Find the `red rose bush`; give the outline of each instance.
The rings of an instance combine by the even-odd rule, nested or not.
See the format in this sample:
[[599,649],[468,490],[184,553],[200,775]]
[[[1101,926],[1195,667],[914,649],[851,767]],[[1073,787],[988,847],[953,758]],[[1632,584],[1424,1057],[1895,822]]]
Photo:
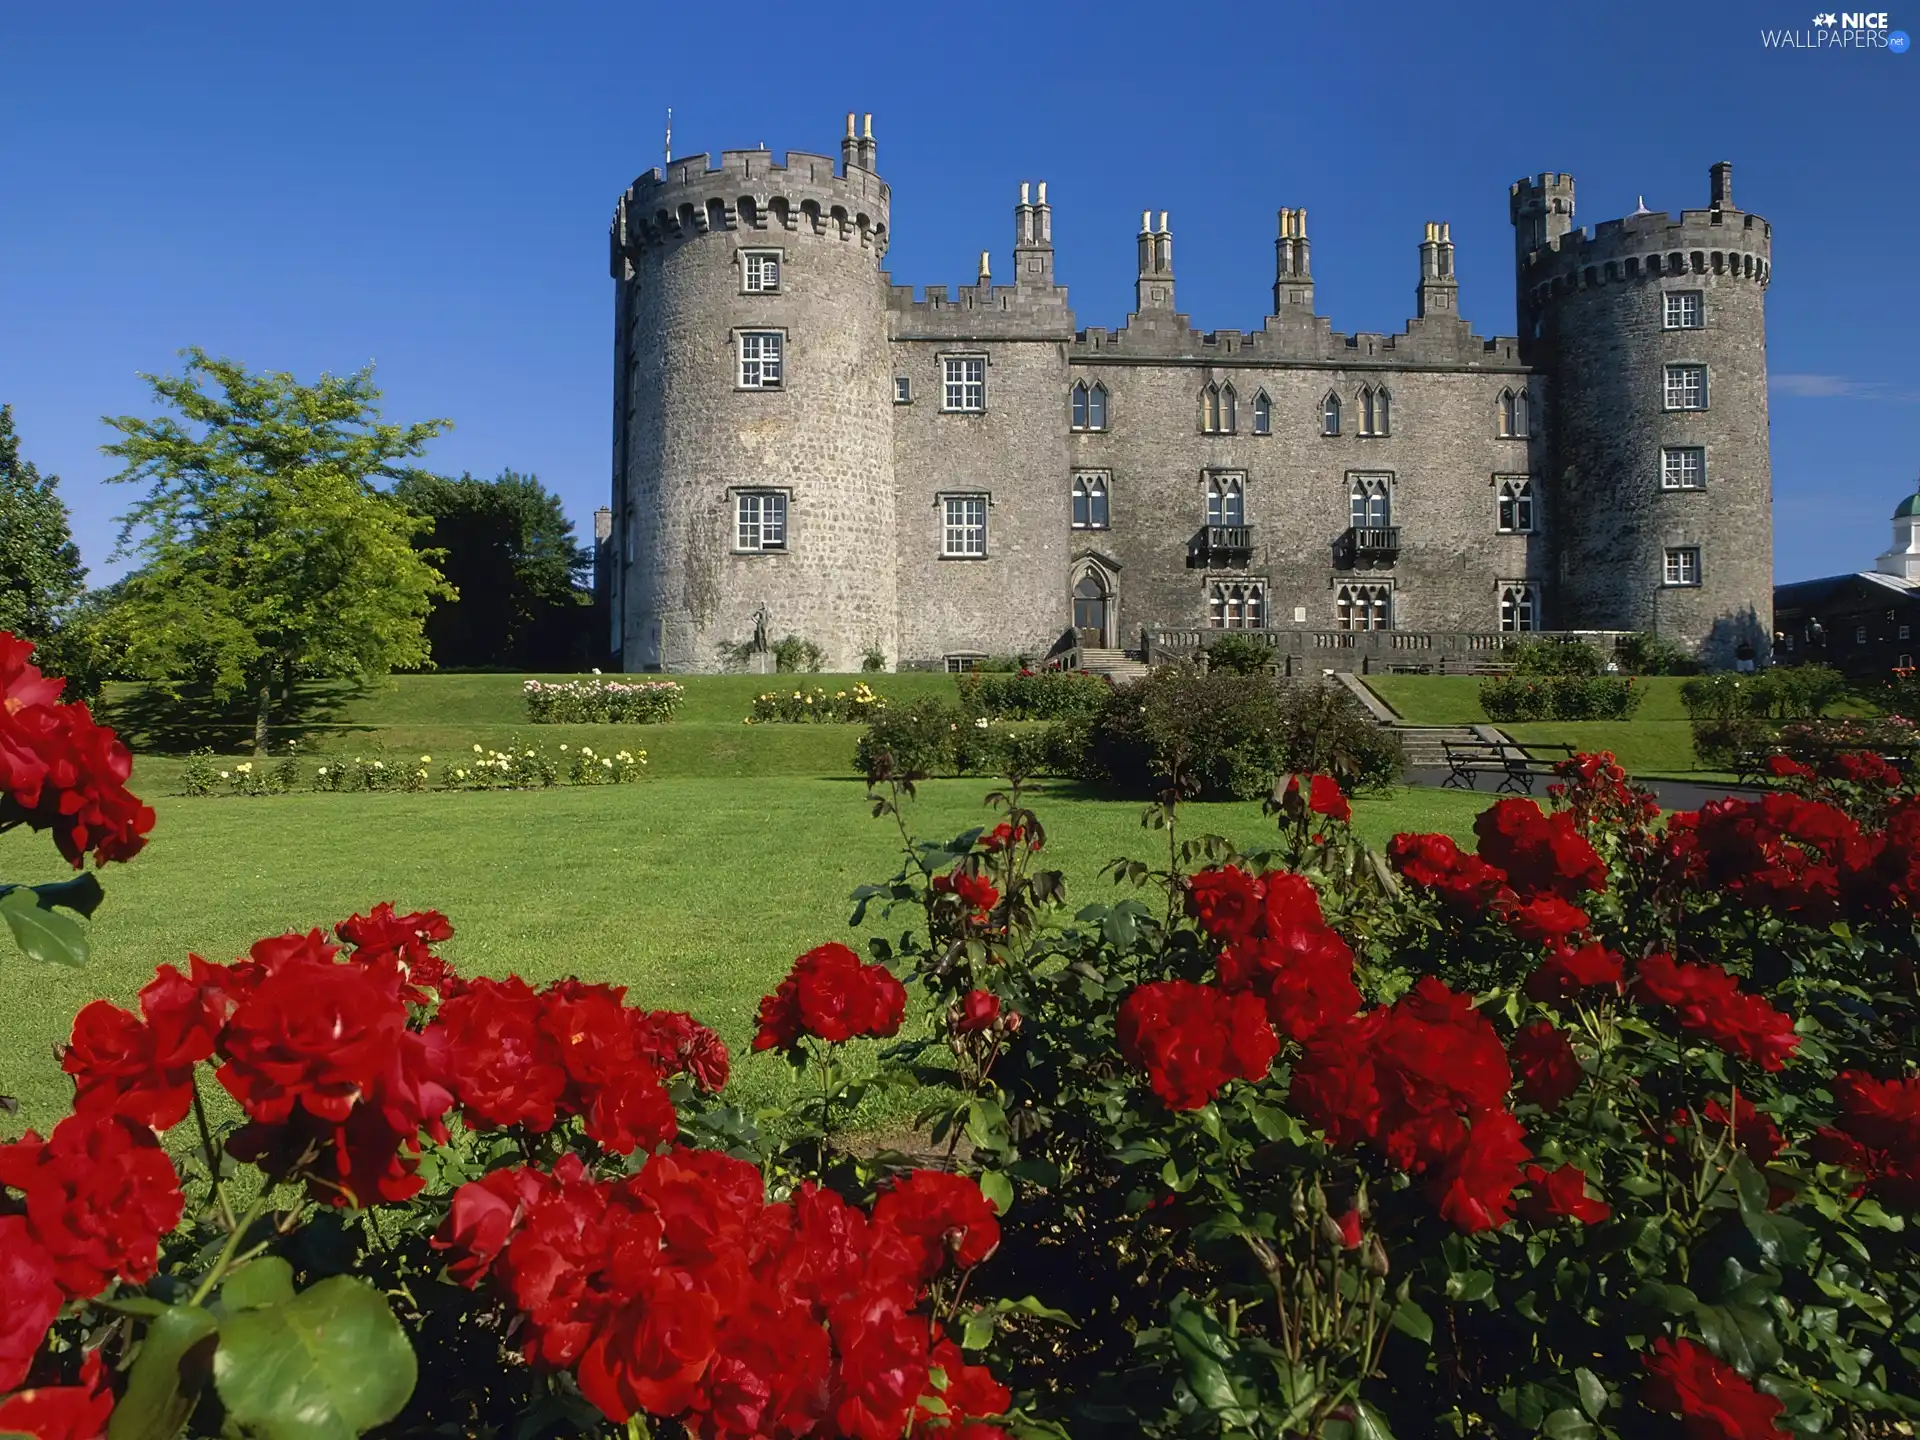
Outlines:
[[[790,1068],[786,1103],[743,1112],[729,1048],[710,1027],[598,981],[462,975],[446,917],[382,903],[333,927],[272,935],[225,964],[194,955],[164,963],[132,1002],[86,1005],[59,1060],[74,1089],[70,1114],[0,1145],[0,1432],[52,1437],[278,1434],[295,1412],[317,1433],[488,1433],[960,1440],[1102,1435],[1901,1435],[1920,1414],[1911,1224],[1920,1205],[1920,995],[1920,798],[1867,760],[1783,776],[1791,790],[1663,817],[1604,755],[1565,764],[1548,803],[1495,801],[1471,836],[1396,835],[1378,855],[1354,837],[1350,802],[1332,776],[1279,777],[1271,803],[1280,843],[1262,854],[1188,831],[1172,800],[1148,816],[1166,839],[1160,859],[1115,862],[1116,896],[1071,903],[1018,788],[989,797],[996,823],[936,844],[910,839],[905,783],[877,788],[875,813],[901,825],[901,871],[855,894],[863,942],[809,948],[758,1007],[749,1085]],[[109,856],[144,833],[118,799],[73,808]]]

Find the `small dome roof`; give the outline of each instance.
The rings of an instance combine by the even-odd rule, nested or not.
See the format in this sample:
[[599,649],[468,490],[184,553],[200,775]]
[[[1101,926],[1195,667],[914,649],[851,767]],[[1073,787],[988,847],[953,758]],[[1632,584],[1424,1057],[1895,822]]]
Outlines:
[[1920,492],[1906,497],[1895,510],[1893,519],[1913,518],[1920,515]]

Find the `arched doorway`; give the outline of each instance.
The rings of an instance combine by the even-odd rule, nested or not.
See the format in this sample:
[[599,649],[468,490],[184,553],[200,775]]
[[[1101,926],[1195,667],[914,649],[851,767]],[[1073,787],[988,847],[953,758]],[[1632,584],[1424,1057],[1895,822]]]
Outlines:
[[1084,648],[1093,649],[1111,648],[1112,593],[1104,577],[1095,567],[1087,566],[1073,589],[1073,622],[1077,644]]

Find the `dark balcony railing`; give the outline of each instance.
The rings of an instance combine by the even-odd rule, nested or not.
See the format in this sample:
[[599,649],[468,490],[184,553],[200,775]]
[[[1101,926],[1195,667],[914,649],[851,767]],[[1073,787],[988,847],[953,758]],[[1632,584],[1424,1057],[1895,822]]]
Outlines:
[[1398,526],[1356,526],[1349,529],[1348,537],[1351,553],[1358,558],[1390,557],[1396,555],[1400,547],[1400,531]]
[[1197,538],[1196,548],[1204,555],[1250,554],[1253,549],[1253,528],[1249,525],[1207,525]]

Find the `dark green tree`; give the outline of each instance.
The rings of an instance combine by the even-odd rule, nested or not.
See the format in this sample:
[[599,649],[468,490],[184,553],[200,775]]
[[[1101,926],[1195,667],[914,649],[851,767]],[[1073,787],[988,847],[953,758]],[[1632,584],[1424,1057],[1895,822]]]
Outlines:
[[125,464],[112,481],[147,484],[147,496],[122,517],[121,550],[141,559],[116,610],[130,671],[166,685],[202,680],[216,698],[254,697],[254,751],[264,754],[276,691],[287,693],[300,676],[368,677],[428,663],[424,623],[435,599],[451,593],[426,552],[414,545],[425,523],[374,483],[399,480],[447,420],[401,426],[381,422],[370,367],[348,376],[323,375],[311,386],[279,372],[257,374],[193,347],[180,376],[146,376],[157,400],[174,414],[106,419],[124,438],[102,448]]
[[70,533],[68,509],[57,494],[58,476],[42,476],[31,462],[22,460],[10,405],[0,405],[0,628],[37,643],[47,642],[59,625],[62,613],[83,593],[85,571]]
[[458,595],[436,603],[426,625],[434,663],[441,667],[505,667],[519,669],[565,669],[581,664],[592,595],[582,582],[592,563],[591,552],[578,544],[559,497],[546,489],[536,476],[506,470],[491,481],[463,473],[458,479],[425,474],[404,476],[394,487],[395,497],[433,523],[417,542],[441,553],[439,567]]

